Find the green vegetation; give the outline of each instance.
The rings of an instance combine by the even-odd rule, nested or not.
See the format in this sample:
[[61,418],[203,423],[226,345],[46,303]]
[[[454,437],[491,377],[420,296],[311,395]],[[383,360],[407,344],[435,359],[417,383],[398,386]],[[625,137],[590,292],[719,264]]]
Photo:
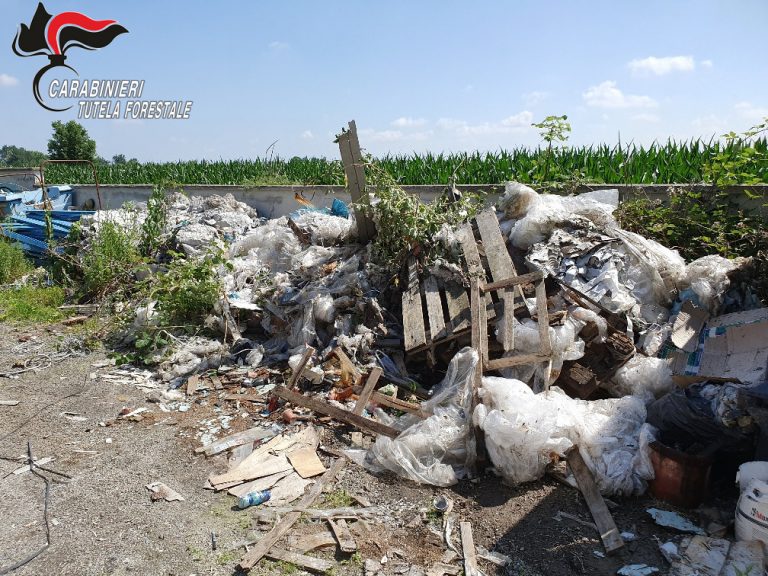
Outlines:
[[726,257],[752,257],[755,269],[753,288],[763,301],[768,301],[768,230],[763,219],[758,215],[746,212],[733,202],[725,192],[705,194],[686,189],[673,190],[667,202],[643,198],[625,201],[619,206],[616,215],[622,227],[658,241],[668,247],[678,249],[681,255],[688,261],[707,255],[716,254]]
[[90,138],[84,127],[73,120],[66,123],[59,121],[52,122],[53,134],[48,143],[48,154],[51,159],[58,160],[94,160],[96,157],[96,144],[94,140]]
[[48,323],[57,321],[63,318],[64,314],[58,309],[65,302],[65,293],[63,289],[58,287],[22,287],[17,289],[8,289],[0,290],[0,321],[9,321],[25,323]]
[[32,265],[25,257],[20,245],[0,239],[0,285],[7,284],[17,280],[32,270]]
[[368,208],[377,226],[377,234],[373,244],[373,258],[378,264],[396,269],[409,254],[424,255],[428,258],[436,255],[441,250],[435,237],[443,226],[456,227],[475,215],[482,205],[481,199],[476,195],[465,194],[458,198],[450,198],[447,193],[429,203],[423,203],[415,196],[407,193],[394,181],[390,175],[374,163],[370,163],[367,170],[371,191],[376,195],[376,201]]
[[41,162],[47,158],[44,153],[25,149],[26,148],[10,145],[5,145],[0,148],[0,166],[7,167],[35,167],[39,166]]
[[[558,182],[578,180],[595,183],[630,184],[679,183],[683,184],[711,182],[708,166],[722,155],[729,156],[741,145],[737,142],[696,139],[691,141],[658,143],[643,147],[630,143],[611,146],[604,144],[582,147],[560,147],[531,149],[523,147],[486,153],[426,154],[395,155],[376,158],[376,162],[400,185],[433,184],[447,184],[455,171],[457,184],[499,184],[513,179],[527,184],[539,182],[543,176],[542,167],[547,165],[546,179]],[[336,160],[294,157],[287,161],[279,158],[226,161],[191,161],[187,162],[106,164],[97,166],[100,183],[105,184],[145,184],[171,180],[184,184],[231,184],[236,185],[283,184],[344,185],[344,175],[341,163]],[[46,169],[46,181],[63,183],[89,183],[92,179],[89,167],[73,165],[53,165]],[[752,163],[745,174],[737,173],[737,182],[752,181],[768,182],[768,162]],[[768,150],[768,141],[760,136],[751,148],[763,156]]]
[[324,505],[329,508],[343,508],[351,506],[356,501],[343,489],[338,489],[324,495]]

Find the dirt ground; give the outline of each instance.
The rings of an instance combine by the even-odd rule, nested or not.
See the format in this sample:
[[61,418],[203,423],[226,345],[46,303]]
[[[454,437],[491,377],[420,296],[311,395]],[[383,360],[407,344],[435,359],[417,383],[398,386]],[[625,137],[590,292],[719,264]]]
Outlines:
[[[45,467],[70,477],[44,473],[50,480],[49,512],[51,545],[35,559],[12,573],[19,575],[231,575],[244,552],[243,543],[255,540],[272,526],[255,521],[252,511],[237,511],[233,497],[202,489],[208,474],[227,469],[224,456],[206,459],[193,453],[195,432],[212,410],[235,413],[233,431],[247,427],[251,420],[236,414],[234,406],[193,405],[189,412],[161,412],[146,390],[89,377],[103,353],[59,360],[37,373],[27,372],[16,379],[0,378],[0,400],[20,400],[18,406],[0,406],[0,514],[0,573],[45,544],[44,481],[29,472],[13,474],[23,463],[8,460],[26,455],[28,442],[35,458],[53,457]],[[489,473],[476,482],[465,481],[450,489],[425,487],[390,476],[376,477],[349,462],[330,491],[363,496],[386,512],[367,527],[354,523],[360,554],[338,557],[337,574],[364,574],[364,561],[389,557],[382,574],[420,574],[440,559],[447,547],[429,512],[433,499],[441,494],[452,498],[459,519],[471,521],[476,545],[511,556],[513,562],[503,569],[481,560],[481,567],[486,574],[544,575],[577,574],[609,575],[625,564],[646,563],[665,572],[668,566],[659,553],[657,540],[679,540],[681,536],[654,525],[645,511],[647,507],[672,508],[649,497],[617,500],[613,513],[619,529],[637,535],[616,556],[604,557],[598,532],[567,518],[555,519],[560,511],[589,522],[593,521],[579,491],[549,479],[511,488]],[[0,326],[0,374],[26,358],[19,341],[32,334],[53,351],[65,330]],[[145,485],[160,480],[184,496],[184,502],[152,502]],[[105,427],[125,408],[148,407],[152,412],[139,422],[119,421]],[[251,574],[292,573],[291,565],[262,561]],[[323,429],[323,444],[349,443],[349,430]],[[294,534],[308,534],[322,527],[303,520],[295,526]],[[452,540],[460,548],[458,522]],[[211,533],[216,534],[217,550],[212,549]],[[330,551],[313,555],[332,559]]]

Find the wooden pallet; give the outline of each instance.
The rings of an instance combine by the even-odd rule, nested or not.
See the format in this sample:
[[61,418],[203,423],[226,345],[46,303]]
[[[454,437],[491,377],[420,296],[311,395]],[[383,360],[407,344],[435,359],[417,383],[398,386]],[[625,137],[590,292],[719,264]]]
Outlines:
[[[486,372],[517,365],[552,361],[543,273],[537,272],[518,276],[503,238],[493,209],[488,209],[476,216],[477,238],[472,224],[467,224],[458,231],[470,285],[470,290],[456,282],[444,282],[431,276],[420,282],[418,266],[413,257],[408,264],[408,281],[402,296],[403,320],[406,352],[411,355],[428,349],[433,355],[436,346],[471,332],[471,344],[481,355],[480,370]],[[514,334],[512,318],[516,310],[523,308],[522,285],[535,283],[541,347],[537,354],[510,355],[514,350]],[[495,329],[501,334],[502,358],[490,358],[487,325],[495,319]],[[504,310],[513,312],[505,315]]]

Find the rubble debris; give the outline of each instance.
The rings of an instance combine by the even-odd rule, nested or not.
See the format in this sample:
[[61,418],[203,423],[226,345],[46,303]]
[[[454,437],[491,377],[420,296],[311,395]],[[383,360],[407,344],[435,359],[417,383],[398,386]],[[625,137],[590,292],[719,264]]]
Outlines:
[[460,524],[460,528],[462,547],[462,551],[464,562],[464,574],[467,576],[480,576],[480,572],[477,563],[477,556],[473,538],[471,523],[462,521]]
[[670,574],[674,576],[683,576],[691,574],[698,574],[702,576],[715,576],[721,574],[731,576],[750,574],[757,574],[762,573],[765,559],[765,552],[760,542],[731,542],[727,540],[698,535],[691,537],[686,537],[680,544],[678,557],[671,563]]
[[617,575],[622,576],[648,576],[659,572],[658,568],[644,564],[633,564],[624,566],[617,571]]
[[270,428],[258,428],[254,427],[242,432],[225,437],[212,443],[195,449],[195,453],[203,453],[207,456],[212,456],[247,443],[266,439],[275,436],[275,431]]
[[648,513],[658,525],[674,529],[686,533],[690,533],[700,535],[705,535],[704,531],[693,523],[676,512],[661,510],[654,508],[647,509]]
[[184,501],[185,499],[180,494],[161,482],[153,482],[145,486],[152,493],[151,497],[152,501],[164,500],[168,502],[179,501]]
[[17,406],[21,402],[17,400],[0,400],[0,406],[6,406],[10,407]]
[[[284,536],[301,516],[301,512],[290,512],[275,524],[270,532],[261,538],[254,548],[247,553],[240,561],[238,565],[240,569],[248,571],[270,551],[280,538]],[[329,469],[301,500],[299,504],[300,507],[310,507],[320,495],[324,487],[339,473],[346,463],[346,459],[337,459]]]
[[344,518],[334,517],[336,518],[328,518],[327,522],[339,545],[340,550],[345,553],[354,553],[357,549],[357,545],[348,527]]
[[293,565],[298,566],[308,571],[321,574],[330,573],[337,563],[327,560],[313,557],[272,547],[265,555],[269,559],[281,561],[289,563]]
[[313,477],[323,473],[327,470],[318,457],[314,448],[302,448],[288,453],[287,457],[293,467],[300,476],[305,479]]

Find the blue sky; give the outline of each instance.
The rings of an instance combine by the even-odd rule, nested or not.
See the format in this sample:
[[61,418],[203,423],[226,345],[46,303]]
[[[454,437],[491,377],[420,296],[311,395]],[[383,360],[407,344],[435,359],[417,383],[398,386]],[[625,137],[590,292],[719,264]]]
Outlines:
[[[768,8],[766,0],[628,1],[404,1],[290,0],[166,1],[46,0],[48,12],[79,11],[95,19],[116,19],[130,31],[102,50],[91,52],[74,48],[67,53],[82,78],[146,80],[143,99],[194,100],[190,120],[83,121],[104,158],[121,152],[142,161],[262,157],[272,141],[279,156],[338,156],[333,137],[349,119],[356,119],[363,147],[375,154],[428,151],[491,150],[538,144],[539,136],[530,124],[550,114],[568,114],[573,127],[572,145],[634,140],[646,144],[656,139],[700,137],[747,128],[768,114],[768,46],[765,42]],[[2,0],[0,14],[0,142],[45,151],[52,121],[77,118],[75,110],[56,114],[41,109],[32,97],[31,82],[45,57],[19,58],[9,48],[20,22],[30,22],[37,2],[26,0]]]

